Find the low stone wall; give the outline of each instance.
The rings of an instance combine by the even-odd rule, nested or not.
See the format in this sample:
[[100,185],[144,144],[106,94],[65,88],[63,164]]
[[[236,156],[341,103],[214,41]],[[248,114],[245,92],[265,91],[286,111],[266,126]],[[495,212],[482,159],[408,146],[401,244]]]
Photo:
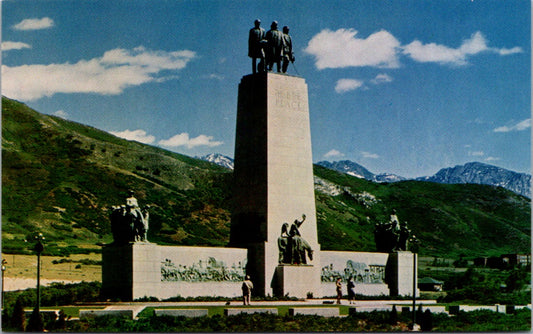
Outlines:
[[337,307],[320,307],[316,308],[310,307],[301,307],[299,308],[290,308],[289,307],[288,312],[290,316],[301,315],[315,315],[325,317],[338,317],[339,315],[339,308]]
[[515,311],[520,309],[527,308],[531,309],[531,304],[525,305],[508,305],[497,304],[493,305],[453,305],[449,306],[449,314],[457,314],[461,311],[468,312],[483,310],[487,310],[495,312],[510,314],[514,313]]
[[116,310],[98,309],[94,309],[88,310],[80,309],[79,312],[79,317],[81,320],[90,318],[94,318],[102,316],[125,317],[130,319],[134,319],[134,314],[133,310]]
[[[327,297],[336,296],[336,288],[335,281],[339,276],[342,280],[343,288],[342,295],[347,296],[347,281],[351,276],[355,284],[354,293],[367,296],[389,296],[391,291],[389,284],[385,283],[385,278],[386,270],[393,274],[390,281],[399,295],[412,295],[413,288],[413,254],[410,252],[401,252],[394,255],[394,261],[390,261],[390,254],[386,253],[368,252],[330,251],[320,251],[320,281],[321,279],[320,296],[313,297]],[[418,288],[415,294],[419,295]],[[306,297],[300,294],[298,297]]]
[[[358,294],[368,296],[378,296],[382,295],[385,296],[389,296],[389,289],[387,284],[357,284],[356,282],[354,291]],[[322,297],[331,297],[336,296],[336,287],[335,283],[327,282],[322,282],[321,287]],[[347,298],[347,282],[343,280],[342,284],[342,288],[343,298]]]
[[[246,271],[248,250],[243,248],[172,246],[161,246],[151,243],[134,243],[122,246],[105,246],[103,250],[102,283],[103,294],[109,298],[119,298],[125,301],[148,297],[155,297],[161,300],[179,296],[184,297],[209,296],[216,297],[240,297],[242,293],[241,287]],[[389,296],[392,289],[401,295],[412,295],[412,274],[413,254],[409,252],[401,252],[396,254],[363,252],[317,251],[316,263],[308,267],[312,276],[321,276],[308,281],[315,283],[302,285],[298,275],[294,275],[289,267],[284,268],[288,275],[283,275],[281,294],[305,299],[308,291],[318,291],[312,295],[316,298],[336,296],[335,282],[337,277],[341,277],[343,284],[343,295],[347,296],[347,280],[351,277],[355,284],[355,293],[360,295]],[[259,291],[259,279],[252,277],[252,281],[257,285],[255,291]],[[390,276],[385,284],[385,271]],[[270,277],[269,282],[275,281]]]
[[237,315],[242,313],[246,314],[263,313],[278,314],[278,309],[276,308],[227,308],[225,309],[224,310],[224,315],[227,316]]
[[157,309],[153,311],[156,316],[167,316],[180,317],[180,316],[192,318],[190,317],[198,317],[207,316],[208,314],[208,309]]
[[133,300],[145,297],[155,297],[161,299],[166,299],[178,296],[184,297],[211,296],[236,297],[242,294],[241,286],[244,279],[247,256],[247,249],[237,248],[173,246],[161,246],[149,243],[137,243],[121,246],[105,246],[103,253],[103,290],[108,296],[120,291],[118,297],[124,300]]

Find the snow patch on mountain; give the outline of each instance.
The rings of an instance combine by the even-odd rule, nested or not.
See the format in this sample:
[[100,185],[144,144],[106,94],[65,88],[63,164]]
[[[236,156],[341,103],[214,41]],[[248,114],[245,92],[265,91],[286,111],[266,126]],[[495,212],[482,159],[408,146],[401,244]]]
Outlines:
[[226,168],[233,170],[234,168],[234,160],[231,158],[217,153],[214,153],[199,157],[199,159],[211,162]]

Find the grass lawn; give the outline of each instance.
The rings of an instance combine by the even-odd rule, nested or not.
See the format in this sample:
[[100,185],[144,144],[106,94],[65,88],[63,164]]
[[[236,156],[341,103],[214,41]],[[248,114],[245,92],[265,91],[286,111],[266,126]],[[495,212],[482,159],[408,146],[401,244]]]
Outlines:
[[[101,254],[89,253],[91,254],[73,254],[68,257],[50,256],[41,256],[41,279],[45,280],[72,281],[101,281],[101,265],[85,265],[78,262],[85,259],[95,261],[101,261]],[[29,278],[35,280],[37,268],[37,257],[34,255],[24,255],[2,254],[2,258],[7,261],[5,275],[6,279]],[[54,264],[53,260],[58,262],[63,259],[72,260],[72,262],[66,263],[60,263]]]

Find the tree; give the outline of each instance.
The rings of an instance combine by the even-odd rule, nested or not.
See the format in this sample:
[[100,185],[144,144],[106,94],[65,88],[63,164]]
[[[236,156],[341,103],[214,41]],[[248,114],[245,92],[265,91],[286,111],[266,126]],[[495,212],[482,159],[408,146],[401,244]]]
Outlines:
[[389,316],[389,324],[394,325],[396,325],[398,321],[398,315],[397,310],[395,305],[393,305],[392,309]]
[[23,304],[22,299],[20,296],[16,301],[11,318],[11,326],[15,329],[19,331],[24,331],[26,326],[26,321]]
[[510,273],[508,277],[506,278],[505,282],[507,289],[508,293],[509,292],[520,290],[524,287],[527,282],[527,272],[524,270],[519,269],[515,269],[510,272]]
[[433,326],[433,317],[431,312],[430,309],[426,309],[426,311],[424,312],[420,322],[421,330],[425,332],[430,331],[432,330]]
[[42,316],[37,307],[35,307],[32,313],[28,322],[28,327],[27,325],[26,331],[33,332],[41,332],[44,330],[44,326]]

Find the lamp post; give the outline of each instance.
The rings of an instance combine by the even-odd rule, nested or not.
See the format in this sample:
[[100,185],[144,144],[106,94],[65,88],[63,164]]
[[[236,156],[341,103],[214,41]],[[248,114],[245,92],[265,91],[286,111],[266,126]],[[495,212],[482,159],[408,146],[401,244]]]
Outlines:
[[412,314],[413,330],[416,324],[416,302],[417,278],[416,280],[417,274],[417,254],[419,245],[419,241],[414,234],[412,236],[409,241],[410,248],[413,253],[413,296]]
[[1,292],[2,303],[1,301],[2,310],[4,307],[4,272],[6,271],[7,267],[6,268],[7,261],[4,259],[2,259],[1,266],[1,277],[2,279]]
[[42,242],[45,238],[42,233],[40,233],[34,237],[37,242],[36,243],[34,249],[37,255],[37,287],[36,306],[36,310],[39,314],[40,310],[40,262],[41,264],[40,258],[41,254],[44,249]]

